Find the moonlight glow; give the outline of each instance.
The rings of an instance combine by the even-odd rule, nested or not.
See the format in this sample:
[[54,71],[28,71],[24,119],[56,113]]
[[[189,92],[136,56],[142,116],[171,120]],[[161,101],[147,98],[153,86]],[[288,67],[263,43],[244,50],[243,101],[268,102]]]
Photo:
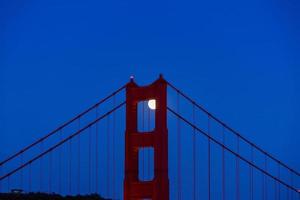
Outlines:
[[148,101],[148,105],[151,110],[155,110],[156,108],[156,100],[152,99]]

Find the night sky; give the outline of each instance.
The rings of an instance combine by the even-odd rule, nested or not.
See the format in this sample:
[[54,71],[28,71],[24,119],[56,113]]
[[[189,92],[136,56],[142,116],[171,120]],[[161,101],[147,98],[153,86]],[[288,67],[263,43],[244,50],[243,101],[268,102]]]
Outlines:
[[5,0],[0,2],[0,133],[1,139],[0,161],[46,133],[127,82],[132,74],[138,83],[143,85],[153,82],[161,72],[166,79],[182,90],[221,119],[266,150],[295,169],[300,170],[299,152],[300,130],[300,56],[300,3],[295,0],[255,0],[241,1],[237,0],[223,1],[219,0],[207,1],[117,1],[76,1],[72,0],[60,1],[11,1]]

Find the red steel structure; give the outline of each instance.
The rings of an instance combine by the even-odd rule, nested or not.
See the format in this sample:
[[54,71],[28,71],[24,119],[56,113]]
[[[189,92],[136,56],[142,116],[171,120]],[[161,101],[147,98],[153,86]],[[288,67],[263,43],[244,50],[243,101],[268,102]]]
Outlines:
[[[169,198],[168,158],[168,141],[167,118],[167,83],[161,75],[156,81],[149,85],[141,87],[136,84],[132,78],[126,87],[126,124],[125,147],[125,169],[124,192],[124,200],[142,199],[163,200],[168,200]],[[144,101],[151,99],[156,99],[155,122],[154,130],[147,132],[138,132],[138,103]],[[149,181],[143,181],[139,180],[139,176],[138,166],[139,160],[138,153],[140,149],[145,147],[152,147],[154,150],[154,178]]]
[[[141,200],[149,199],[156,200],[185,199],[191,200],[204,199],[246,199],[253,200],[258,198],[280,200],[300,200],[300,173],[274,157],[230,127],[161,76],[149,86],[139,87],[133,79],[98,102],[52,131],[15,153],[0,162],[0,196],[1,200],[14,189],[19,189],[32,194],[37,192],[42,193],[67,195],[90,194],[98,194],[108,199]],[[151,99],[156,99],[155,124],[153,130],[145,130],[144,102]],[[125,161],[125,173],[123,167],[123,160],[124,154],[115,154],[123,147],[124,131],[123,123],[118,124],[118,119],[123,120],[124,111],[120,112],[126,104]],[[144,175],[144,148],[153,148],[154,155],[148,154],[148,176]],[[167,105],[167,87],[171,98],[176,99],[172,104]],[[153,117],[147,109],[149,129]],[[170,118],[169,129],[172,133],[168,134],[167,123],[167,112]],[[168,168],[168,156],[172,157],[170,168]],[[153,173],[149,172],[151,163],[154,167]],[[126,88],[126,100],[122,93]],[[153,178],[149,180],[145,178],[153,174]],[[181,98],[185,102],[182,108]],[[168,137],[171,142],[168,148]],[[122,179],[124,173],[126,179]]]

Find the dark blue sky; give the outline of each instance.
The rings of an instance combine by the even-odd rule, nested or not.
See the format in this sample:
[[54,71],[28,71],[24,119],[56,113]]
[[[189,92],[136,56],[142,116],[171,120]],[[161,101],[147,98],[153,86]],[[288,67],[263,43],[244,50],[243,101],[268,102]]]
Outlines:
[[0,2],[0,108],[1,160],[7,155],[14,152],[84,109],[128,81],[130,75],[134,75],[138,83],[148,84],[162,72],[167,80],[173,83],[226,122],[265,149],[298,170],[300,166],[298,155],[300,136],[300,79],[300,3],[295,0],[257,0],[241,1],[237,0],[223,1],[218,0],[208,1],[76,1],[5,1]]

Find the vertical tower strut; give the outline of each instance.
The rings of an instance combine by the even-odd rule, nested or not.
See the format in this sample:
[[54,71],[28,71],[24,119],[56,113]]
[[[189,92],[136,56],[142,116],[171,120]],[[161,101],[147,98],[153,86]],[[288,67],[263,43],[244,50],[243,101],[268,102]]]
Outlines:
[[[125,145],[125,169],[124,192],[124,200],[142,199],[163,200],[169,200],[169,190],[168,167],[168,141],[167,118],[167,97],[166,93],[167,87],[167,83],[161,75],[155,82],[148,86],[140,87],[135,83],[133,79],[126,85],[126,122]],[[145,101],[150,99],[155,99],[156,103],[155,116],[155,126],[154,130],[146,132],[139,132],[137,128],[138,121],[137,111],[139,101]],[[152,180],[148,181],[143,181],[139,180],[138,169],[139,158],[138,154],[139,148],[152,147],[154,150],[154,176]]]

